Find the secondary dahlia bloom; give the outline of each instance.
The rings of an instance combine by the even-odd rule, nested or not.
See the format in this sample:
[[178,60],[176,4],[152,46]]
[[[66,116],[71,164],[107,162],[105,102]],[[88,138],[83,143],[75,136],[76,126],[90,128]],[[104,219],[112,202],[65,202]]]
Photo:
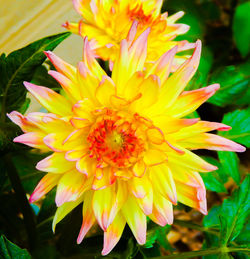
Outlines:
[[[95,55],[103,59],[113,61],[119,51],[121,41],[127,37],[128,44],[131,44],[146,28],[151,27],[151,31],[148,40],[148,50],[147,61],[154,61],[167,51],[178,44],[178,52],[193,48],[194,44],[189,43],[186,41],[173,41],[177,36],[186,33],[189,29],[189,25],[174,23],[185,14],[181,11],[168,17],[168,12],[161,14],[162,0],[109,0],[105,1],[101,0],[72,0],[76,11],[84,18],[78,23],[72,23],[66,22],[63,26],[75,33],[77,33],[84,37],[87,36],[90,41],[91,48],[95,50]],[[182,63],[188,56],[176,56],[175,60],[175,67]]]
[[170,76],[171,65],[176,51],[176,47],[165,53],[148,72],[144,68],[147,52],[147,37],[150,29],[146,29],[129,48],[127,39],[121,42],[120,51],[114,66],[111,78],[106,74],[96,61],[90,49],[89,42],[85,38],[83,61],[79,63],[77,69],[62,60],[51,52],[45,52],[58,71],[48,71],[61,85],[65,92],[63,96],[48,88],[25,82],[26,89],[48,110],[48,113],[35,112],[25,116],[13,110],[8,116],[11,120],[22,128],[24,134],[17,137],[13,141],[46,151],[54,152],[38,163],[36,168],[47,173],[40,181],[30,198],[30,202],[35,202],[57,185],[55,202],[58,207],[53,222],[53,229],[73,209],[82,203],[82,225],[76,243],[81,243],[85,235],[94,224],[98,223],[104,232],[104,240],[103,255],[108,254],[120,239],[126,223],[128,224],[139,244],[144,244],[146,240],[146,216],[161,226],[173,223],[173,206],[179,201],[206,214],[206,191],[199,172],[208,172],[217,169],[189,150],[205,149],[241,152],[245,150],[243,146],[219,136],[207,132],[217,130],[230,130],[229,126],[219,123],[184,118],[215,93],[220,86],[216,84],[193,91],[183,91],[198,67],[201,49],[201,42],[197,41],[193,55],[174,73]]

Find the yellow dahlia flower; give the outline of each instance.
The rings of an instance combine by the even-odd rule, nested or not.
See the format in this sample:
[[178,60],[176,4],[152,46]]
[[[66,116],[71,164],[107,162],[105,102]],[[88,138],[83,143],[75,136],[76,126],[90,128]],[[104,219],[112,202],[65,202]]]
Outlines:
[[144,244],[146,240],[146,216],[161,226],[173,223],[173,206],[179,201],[206,214],[206,191],[201,177],[198,172],[208,172],[217,169],[189,150],[205,149],[241,152],[245,150],[243,146],[219,136],[207,132],[215,130],[230,130],[229,126],[219,123],[184,118],[214,94],[220,86],[216,84],[193,91],[182,92],[198,67],[201,49],[201,42],[197,41],[193,55],[174,73],[170,76],[171,65],[176,51],[176,47],[165,53],[150,70],[145,71],[144,66],[147,54],[147,37],[150,30],[145,30],[131,46],[126,39],[121,42],[120,51],[115,63],[111,78],[106,74],[96,61],[90,49],[89,42],[85,38],[83,61],[79,63],[77,69],[63,61],[51,52],[46,52],[47,57],[51,60],[58,72],[48,71],[61,85],[66,93],[65,97],[45,87],[25,82],[26,89],[48,110],[48,113],[31,113],[26,116],[14,111],[7,116],[22,128],[24,134],[15,138],[14,141],[47,151],[52,151],[52,154],[38,163],[36,168],[47,173],[40,181],[30,198],[30,203],[38,200],[57,185],[55,202],[58,207],[53,222],[53,229],[74,208],[82,202],[82,225],[76,243],[80,243],[93,224],[98,223],[104,232],[104,240],[103,255],[107,255],[120,239],[126,223],[128,224],[139,244]]
[[[183,16],[184,12],[180,12],[168,17],[168,13],[161,14],[162,0],[109,0],[105,1],[101,0],[72,0],[76,11],[84,18],[78,23],[72,23],[66,22],[63,26],[75,33],[78,33],[84,37],[87,36],[90,40],[90,47],[95,50],[95,54],[102,59],[114,61],[116,56],[119,51],[121,41],[127,37],[129,46],[146,28],[151,27],[151,31],[148,40],[148,50],[147,61],[154,61],[167,51],[178,44],[178,52],[193,48],[195,44],[191,44],[186,41],[173,41],[177,36],[185,33],[189,30],[189,26],[184,24],[175,24],[176,21]],[[175,67],[185,60],[186,56],[176,56],[175,61]]]

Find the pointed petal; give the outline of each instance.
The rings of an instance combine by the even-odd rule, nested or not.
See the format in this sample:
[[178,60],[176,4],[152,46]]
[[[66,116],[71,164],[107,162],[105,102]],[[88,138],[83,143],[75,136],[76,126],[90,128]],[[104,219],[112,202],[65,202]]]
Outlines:
[[196,90],[183,92],[177,99],[173,104],[173,105],[169,107],[166,111],[166,113],[171,115],[175,117],[182,117],[187,115],[193,112],[194,111],[202,104],[208,99],[215,94],[216,91],[220,88],[219,84],[214,84],[209,86],[201,88]]
[[126,224],[126,220],[125,219],[122,215],[121,213],[118,213],[115,218],[113,222],[110,225],[107,230],[104,234],[104,243],[102,253],[102,255],[107,255],[114,247],[118,242],[119,241],[122,234],[124,228]]
[[129,185],[129,188],[134,196],[137,198],[136,200],[141,209],[143,210],[146,215],[148,215],[152,213],[153,201],[153,191],[151,183],[147,176],[145,176],[141,178],[135,177],[132,179]]
[[178,183],[176,186],[177,190],[178,200],[179,201],[184,204],[198,210],[202,213],[206,215],[207,213],[207,206],[206,197],[206,192],[205,188],[201,190],[200,188],[197,188],[186,185],[179,182]]
[[40,181],[31,195],[29,199],[29,202],[32,203],[38,200],[43,196],[49,192],[53,187],[57,185],[58,182],[61,177],[61,175],[56,174],[52,174],[48,173],[50,174],[46,174]]
[[91,227],[92,227],[96,220],[92,209],[92,203],[93,193],[92,191],[88,191],[84,196],[84,199],[82,211],[82,223],[81,228],[79,234],[77,238],[77,244],[80,244],[87,233]]
[[159,193],[174,204],[178,203],[177,202],[176,188],[175,183],[173,179],[172,173],[169,167],[165,164],[161,164],[150,168],[150,177],[154,192]]
[[92,50],[91,50],[89,42],[86,36],[84,39],[83,60],[83,61],[85,64],[94,75],[100,80],[102,79],[102,77],[106,75],[105,71],[103,70],[95,58],[95,57]]
[[56,114],[63,116],[68,116],[72,114],[71,108],[72,109],[70,102],[64,97],[58,94],[52,90],[48,88],[42,86],[38,86],[27,82],[24,82],[24,84],[27,89],[38,101],[41,105],[49,111]]
[[180,149],[184,151],[185,152],[181,156],[173,152],[168,152],[168,161],[175,164],[183,166],[184,168],[188,168],[194,171],[203,172],[208,172],[219,169],[217,167],[208,163],[204,160],[198,156],[186,149]]
[[16,111],[12,111],[11,113],[7,114],[7,115],[11,121],[19,126],[22,130],[22,131],[26,133],[26,132],[39,131],[39,128],[35,125],[26,117],[24,116],[20,113]]
[[213,134],[205,133],[204,133],[183,139],[177,143],[180,143],[182,147],[187,148],[192,150],[199,149],[204,149],[222,151],[244,152],[245,152],[246,148],[243,146],[237,143],[220,136]]
[[48,148],[44,145],[43,140],[43,139],[45,135],[44,133],[36,132],[30,132],[23,134],[13,139],[13,141],[17,143],[21,143],[31,147],[40,149],[48,151]]
[[116,215],[118,207],[117,208],[116,195],[116,189],[115,185],[113,185],[105,188],[105,189],[94,191],[93,199],[92,204],[94,213],[97,220],[101,228],[105,231],[107,230],[107,229],[114,219]]
[[56,71],[52,70],[48,71],[48,73],[51,76],[60,84],[67,94],[67,95],[72,102],[73,103],[74,103],[81,99],[81,95],[80,90],[77,84],[73,82],[68,78],[62,74]]
[[126,220],[130,228],[138,243],[141,245],[145,244],[146,240],[146,217],[145,215],[138,205],[134,197],[130,196],[127,200],[122,209],[122,213]]
[[196,47],[193,54],[191,58],[189,59],[170,76],[163,87],[161,92],[159,101],[158,105],[164,107],[171,107],[171,106],[183,90],[193,76],[196,71],[198,67],[200,58],[201,50],[201,41],[198,40],[196,43]]
[[57,209],[55,215],[53,219],[52,228],[53,232],[55,232],[55,228],[58,223],[68,214],[83,201],[83,197],[81,197],[75,201],[67,202],[63,204],[63,205],[58,208]]
[[49,59],[55,67],[57,71],[61,73],[67,77],[72,80],[74,80],[76,75],[76,68],[64,61],[53,53],[54,52],[48,51],[44,51],[45,54]]
[[164,84],[168,77],[171,71],[172,64],[173,60],[178,48],[177,45],[170,50],[164,54],[156,61],[152,67],[147,73],[147,75],[154,74],[158,76],[162,85]]
[[63,153],[58,153],[56,152],[51,155],[45,158],[37,163],[36,168],[37,169],[41,171],[53,173],[63,173],[75,167],[75,163],[70,162],[65,159],[65,154]]
[[63,175],[58,184],[55,201],[56,201],[56,205],[59,207],[65,203],[65,202],[74,201],[78,199],[89,186],[86,186],[86,176],[80,173],[76,170],[71,170]]
[[154,193],[154,202],[152,214],[148,216],[153,220],[153,221],[161,226],[165,226],[167,224],[172,224],[173,222],[173,207],[172,203],[163,197],[163,196],[156,193]]
[[129,49],[128,55],[129,61],[129,77],[133,73],[137,71],[142,71],[144,67],[145,59],[146,61],[147,49],[147,42],[148,36],[150,32],[150,28],[147,28],[134,42]]
[[120,46],[119,56],[117,57],[115,63],[114,61],[114,65],[112,73],[112,78],[117,88],[117,92],[119,96],[120,95],[123,93],[126,83],[130,77],[130,76],[128,73],[129,60],[128,57],[128,47],[127,42],[126,40],[122,40]]

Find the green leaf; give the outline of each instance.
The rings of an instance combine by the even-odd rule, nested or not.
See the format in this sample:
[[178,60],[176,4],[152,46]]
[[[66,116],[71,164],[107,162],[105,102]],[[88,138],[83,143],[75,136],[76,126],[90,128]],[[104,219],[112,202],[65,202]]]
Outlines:
[[250,2],[247,2],[237,6],[234,17],[233,22],[233,32],[237,48],[238,48],[242,56],[244,57],[249,53],[250,49],[250,29],[249,31],[250,23],[250,15],[249,17],[250,9]]
[[246,224],[243,228],[241,232],[234,241],[238,244],[243,245],[247,245],[249,244],[250,236],[250,222],[248,219],[246,223]]
[[224,171],[225,172],[234,179],[234,180],[238,185],[240,182],[240,177],[239,164],[239,160],[237,154],[233,152],[227,152],[219,151],[218,154],[218,156]]
[[208,189],[208,190],[220,193],[223,192],[227,192],[226,187],[225,189],[224,184],[227,180],[227,177],[219,161],[211,157],[203,157],[206,161],[218,167],[218,170],[206,173],[201,173],[201,176],[204,182],[206,189]]
[[247,176],[238,189],[233,193],[231,197],[225,200],[224,201],[220,212],[221,232],[220,242],[222,246],[226,246],[230,242],[234,240],[240,233],[244,226],[249,215],[250,203],[250,176]]
[[60,85],[52,76],[48,75],[48,71],[44,65],[40,65],[36,70],[32,79],[32,83],[39,85],[45,86],[54,90],[55,91],[57,91],[61,89],[61,87]]
[[[229,105],[235,104],[241,105],[240,99],[243,98],[249,89],[250,77],[242,71],[239,67],[231,66],[221,67],[216,70],[212,75],[208,84],[219,83],[221,87],[216,93],[216,94],[212,97],[207,101],[215,105],[223,107]],[[243,106],[246,103],[242,103]]]
[[240,143],[248,147],[249,149],[250,145],[250,106],[249,108],[242,110],[238,110],[234,111],[231,113],[227,113],[224,117],[222,121],[222,123],[229,125],[233,128],[232,129],[228,131],[220,132],[220,135],[224,137]]
[[[155,242],[158,241],[162,244],[164,243],[164,248],[165,246],[168,250],[169,249],[169,245],[166,238],[167,233],[169,232],[171,227],[170,225],[166,225],[165,227],[161,227],[153,222],[151,221],[149,221],[147,229],[147,241],[143,247],[148,248],[152,248]],[[163,239],[163,235],[165,236],[165,240]]]
[[43,38],[23,48],[10,53],[7,57],[3,53],[0,57],[0,102],[1,118],[4,122],[6,113],[10,112],[14,110],[19,110],[22,106],[25,101],[26,91],[25,87],[23,85],[23,81],[29,81],[31,80],[36,69],[39,66],[45,61],[46,57],[43,52],[44,51],[52,50],[66,38],[71,34],[67,32]]
[[0,238],[0,252],[1,250],[0,258],[3,259],[30,259],[31,257],[28,252],[24,249],[22,249],[17,246],[11,242],[4,236],[2,235]]

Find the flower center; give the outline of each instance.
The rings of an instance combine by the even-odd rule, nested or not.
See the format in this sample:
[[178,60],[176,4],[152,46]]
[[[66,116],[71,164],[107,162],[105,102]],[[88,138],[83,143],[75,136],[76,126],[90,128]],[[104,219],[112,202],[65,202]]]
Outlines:
[[92,127],[87,139],[90,145],[90,156],[96,158],[100,164],[105,163],[117,168],[123,168],[132,166],[143,154],[144,148],[145,150],[144,144],[143,135],[137,134],[140,129],[140,125],[131,119],[129,118],[128,114],[120,114],[120,112],[112,111],[108,109],[105,109],[99,113],[101,113],[97,118],[95,123]]
[[134,8],[129,10],[128,13],[129,16],[132,21],[136,20],[141,24],[148,24],[152,22],[152,15],[146,15],[143,10],[142,5],[138,5]]

